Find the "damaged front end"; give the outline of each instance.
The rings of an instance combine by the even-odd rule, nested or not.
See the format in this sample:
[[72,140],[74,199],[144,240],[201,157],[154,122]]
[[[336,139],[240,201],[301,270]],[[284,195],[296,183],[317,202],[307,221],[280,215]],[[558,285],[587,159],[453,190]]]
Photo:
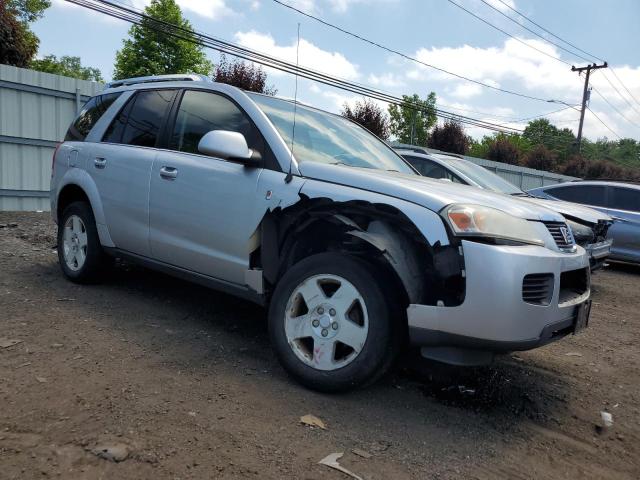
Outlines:
[[613,222],[609,220],[599,220],[595,223],[587,222],[577,218],[565,215],[566,220],[572,231],[576,243],[585,249],[589,255],[590,263],[590,267],[592,271],[596,270],[602,267],[611,252],[611,246],[613,242],[611,239],[607,239],[607,232]]

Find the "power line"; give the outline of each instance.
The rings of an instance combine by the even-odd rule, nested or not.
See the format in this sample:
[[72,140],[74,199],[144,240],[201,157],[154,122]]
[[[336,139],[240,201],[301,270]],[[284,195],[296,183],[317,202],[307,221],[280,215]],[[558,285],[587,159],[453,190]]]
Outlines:
[[476,80],[464,76],[444,69],[420,60],[407,54],[386,46],[340,27],[311,14],[303,11],[293,6],[278,0],[272,0],[278,4],[296,12],[322,24],[366,43],[394,54],[411,61],[466,81],[497,91],[533,100],[542,101],[548,101],[545,99],[525,94],[518,92],[505,89]]
[[[217,38],[151,17],[141,12],[107,0],[67,0],[67,1],[116,18],[138,25],[144,20],[150,23],[149,27],[163,33],[235,56],[239,58],[293,74],[298,74],[303,77],[330,86],[368,97],[380,100],[384,102],[419,110],[424,108],[408,100],[358,84],[334,77],[303,67],[297,66],[276,58]],[[433,108],[435,114],[441,118],[504,133],[521,133],[522,130],[472,118]]]
[[623,138],[619,135],[612,129],[602,120],[600,118],[595,112],[588,107],[586,107],[594,116],[598,121],[610,131],[619,139],[621,139]]
[[614,76],[627,92],[632,99],[639,105],[640,105],[640,101],[638,101],[635,97],[622,81],[617,75],[613,69],[612,67],[611,70],[611,71]]
[[589,53],[568,41],[560,37],[544,27],[534,21],[513,7],[502,0],[497,0],[501,3],[506,7],[514,12],[532,24],[536,26],[552,36],[568,45],[577,50],[599,61],[603,62],[606,61],[599,57]]
[[640,125],[632,121],[627,117],[616,107],[612,104],[594,87],[592,87],[592,89],[614,110],[624,119],[629,123],[633,125],[638,128],[640,128]]
[[459,4],[452,0],[446,0],[450,3],[454,5],[467,13],[477,19],[494,29],[530,48],[537,51],[542,54],[567,65],[571,66],[570,63],[563,60],[535,47],[500,28],[494,25],[490,22],[477,15]]
[[567,49],[560,45],[547,39],[535,31],[523,25],[513,18],[503,12],[485,0],[479,0],[483,3],[501,15],[517,25],[531,33],[540,38],[544,41],[578,58],[591,62],[591,59],[583,56]]
[[635,112],[640,114],[640,111],[637,110],[634,105],[629,102],[621,93],[619,90],[603,72],[603,76],[619,96],[632,108]]

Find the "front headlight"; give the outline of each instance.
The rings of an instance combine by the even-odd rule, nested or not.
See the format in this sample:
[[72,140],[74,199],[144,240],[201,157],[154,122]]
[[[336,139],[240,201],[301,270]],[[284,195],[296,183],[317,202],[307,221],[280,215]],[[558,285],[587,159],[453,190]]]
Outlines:
[[511,215],[500,210],[479,205],[463,204],[454,204],[444,209],[443,214],[456,236],[467,237],[480,237],[509,240],[519,242],[538,245],[544,245],[544,241],[529,221]]
[[567,225],[571,228],[574,238],[577,243],[581,245],[591,243],[595,238],[594,232],[592,228],[574,221],[567,219],[566,220]]

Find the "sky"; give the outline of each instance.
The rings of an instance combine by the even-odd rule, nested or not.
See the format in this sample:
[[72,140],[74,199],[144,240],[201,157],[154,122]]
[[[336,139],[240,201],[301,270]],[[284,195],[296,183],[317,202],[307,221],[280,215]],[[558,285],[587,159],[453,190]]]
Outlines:
[[[400,96],[417,93],[424,98],[432,91],[437,94],[437,108],[515,128],[525,128],[527,119],[543,115],[560,128],[570,128],[577,134],[579,111],[565,106],[581,103],[584,78],[571,70],[571,65],[584,66],[589,62],[553,45],[549,41],[588,58],[591,54],[608,62],[610,68],[594,71],[591,76],[590,112],[586,110],[583,135],[593,140],[604,137],[615,140],[620,136],[640,140],[640,0],[379,0],[281,0],[303,11],[418,60],[485,84],[539,98],[534,100],[503,93],[444,73],[378,48],[321,24],[270,0],[176,0],[196,30],[295,63],[298,22],[300,26],[299,65]],[[128,32],[129,24],[59,0],[53,0],[53,5],[32,28],[41,40],[38,56],[50,54],[80,56],[84,65],[100,68],[106,80],[111,78],[115,56]],[[352,104],[362,97],[303,79],[299,79],[297,96],[300,101],[333,112],[339,112],[345,102]],[[268,69],[268,83],[275,85],[279,96],[294,98],[295,79],[292,75]],[[503,15],[518,16],[505,5],[511,6],[546,29],[589,54],[580,52],[521,18],[515,24]],[[516,38],[511,38],[457,7],[454,2]],[[492,132],[476,127],[464,127],[468,134],[478,138]],[[114,0],[142,9],[151,0]],[[206,50],[214,64],[219,59],[218,52]],[[525,30],[524,26],[538,32],[543,39]]]

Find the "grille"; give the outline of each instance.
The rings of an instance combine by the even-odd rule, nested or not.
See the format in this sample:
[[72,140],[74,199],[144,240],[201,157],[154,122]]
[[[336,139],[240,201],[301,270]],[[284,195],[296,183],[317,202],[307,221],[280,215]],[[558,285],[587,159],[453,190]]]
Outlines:
[[572,233],[570,228],[565,223],[561,222],[543,222],[552,236],[558,248],[565,250],[572,250],[575,246],[575,240]]
[[530,274],[525,276],[523,280],[522,291],[522,297],[525,303],[540,305],[546,305],[550,304],[553,293],[554,285],[554,275],[551,273],[544,273],[540,274]]

